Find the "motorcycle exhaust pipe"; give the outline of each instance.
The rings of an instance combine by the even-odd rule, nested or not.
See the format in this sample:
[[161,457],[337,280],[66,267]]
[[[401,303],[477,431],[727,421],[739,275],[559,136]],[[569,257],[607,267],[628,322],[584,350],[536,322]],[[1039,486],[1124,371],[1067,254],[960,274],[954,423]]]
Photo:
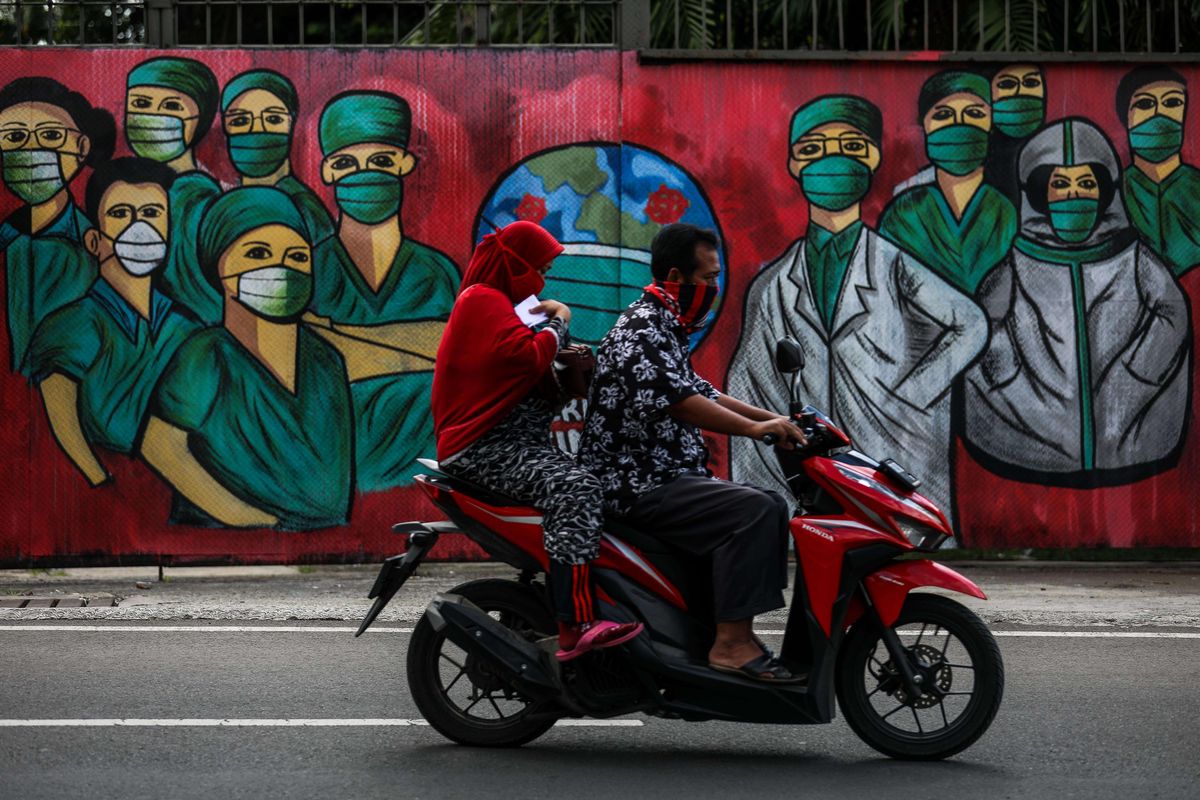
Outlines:
[[509,630],[464,597],[447,592],[436,596],[425,611],[435,630],[469,653],[486,660],[521,693],[534,700],[545,700],[557,698],[562,694],[562,689],[555,671],[550,664],[547,653]]

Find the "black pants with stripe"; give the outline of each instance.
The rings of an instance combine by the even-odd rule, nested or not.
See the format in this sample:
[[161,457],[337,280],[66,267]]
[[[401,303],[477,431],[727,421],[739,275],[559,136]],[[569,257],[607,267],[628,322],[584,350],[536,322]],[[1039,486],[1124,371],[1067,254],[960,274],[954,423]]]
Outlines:
[[457,475],[541,510],[543,514],[544,545],[550,561],[549,581],[557,619],[569,623],[590,622],[595,618],[588,563],[598,555],[602,524],[602,492],[598,480],[552,442],[550,427],[553,411],[545,401],[532,394],[491,430],[441,468],[451,475]]

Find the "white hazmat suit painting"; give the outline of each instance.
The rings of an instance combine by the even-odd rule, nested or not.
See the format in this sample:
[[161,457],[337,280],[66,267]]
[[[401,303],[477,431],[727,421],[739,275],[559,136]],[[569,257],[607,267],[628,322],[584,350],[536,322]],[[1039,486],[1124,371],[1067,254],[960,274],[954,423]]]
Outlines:
[[991,335],[987,353],[965,374],[964,437],[972,456],[993,471],[1015,479],[1082,487],[1126,483],[1170,466],[1179,452],[1188,416],[1191,328],[1187,302],[1171,271],[1131,229],[1119,195],[1120,175],[1115,150],[1101,131],[1084,119],[1054,121],[1030,139],[1019,156],[1019,177],[1023,188],[1020,231],[1012,252],[982,281],[978,297],[988,315]]

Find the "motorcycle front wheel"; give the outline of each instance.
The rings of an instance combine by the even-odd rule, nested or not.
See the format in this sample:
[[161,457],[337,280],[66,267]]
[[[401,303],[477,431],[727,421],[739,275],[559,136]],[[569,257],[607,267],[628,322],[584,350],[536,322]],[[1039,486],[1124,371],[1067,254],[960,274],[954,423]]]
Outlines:
[[874,620],[862,618],[848,632],[838,659],[837,688],[838,703],[850,727],[872,748],[895,759],[932,760],[947,758],[969,747],[988,729],[1000,706],[1004,682],[1004,666],[997,643],[985,624],[972,612],[955,601],[937,595],[917,594],[909,596],[894,626],[913,672],[922,676],[922,695],[909,697]]
[[[445,737],[460,744],[487,747],[515,747],[536,739],[552,727],[556,719],[532,713],[534,704],[504,684],[487,660],[470,655],[434,629],[424,614],[415,627],[408,652],[407,667],[409,688],[418,709],[429,724]],[[463,597],[507,627],[530,641],[553,634],[557,627],[550,610],[535,591],[527,586],[508,580],[488,579],[465,583],[449,591]]]

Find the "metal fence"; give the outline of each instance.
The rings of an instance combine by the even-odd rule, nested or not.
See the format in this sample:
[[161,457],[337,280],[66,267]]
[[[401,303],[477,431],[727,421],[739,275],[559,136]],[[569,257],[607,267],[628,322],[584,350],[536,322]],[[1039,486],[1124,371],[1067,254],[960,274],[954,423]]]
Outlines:
[[179,47],[203,46],[502,47],[618,47],[638,50],[650,57],[825,58],[906,56],[918,51],[942,51],[977,59],[1023,51],[1049,57],[1087,56],[1102,53],[1135,58],[1195,55],[1200,41],[1200,0],[487,0],[349,0],[39,0],[0,0],[0,45]]
[[660,55],[731,54],[753,57],[803,57],[807,54],[865,55],[873,58],[910,55],[922,51],[950,52],[966,56],[1007,58],[1010,53],[1024,52],[1062,56],[1087,56],[1101,53],[1131,56],[1161,56],[1195,52],[1200,35],[1200,3],[1196,0],[715,0],[667,0],[652,4],[650,49]]

